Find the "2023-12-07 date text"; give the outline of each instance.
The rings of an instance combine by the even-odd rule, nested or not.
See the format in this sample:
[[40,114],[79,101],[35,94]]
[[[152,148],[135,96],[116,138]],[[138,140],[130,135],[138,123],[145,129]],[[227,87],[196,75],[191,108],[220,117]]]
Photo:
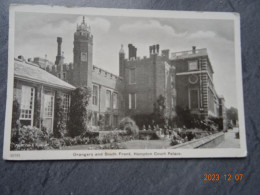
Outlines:
[[235,175],[229,174],[222,174],[224,175],[218,174],[204,174],[204,181],[218,181],[222,180],[227,181],[233,181],[231,180],[238,181],[242,181],[243,179],[243,174],[233,174]]

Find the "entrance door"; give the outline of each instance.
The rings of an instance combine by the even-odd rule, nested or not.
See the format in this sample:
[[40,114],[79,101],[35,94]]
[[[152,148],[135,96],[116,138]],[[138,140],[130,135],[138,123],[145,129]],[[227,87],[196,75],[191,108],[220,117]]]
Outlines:
[[45,90],[43,97],[44,107],[43,122],[43,126],[47,128],[48,132],[51,133],[53,132],[53,126],[54,110],[54,93],[52,92],[46,92]]

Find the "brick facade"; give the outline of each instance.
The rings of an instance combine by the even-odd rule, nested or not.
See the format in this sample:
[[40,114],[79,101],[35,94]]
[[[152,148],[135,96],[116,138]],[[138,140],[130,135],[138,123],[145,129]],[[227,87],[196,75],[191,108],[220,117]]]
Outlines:
[[61,54],[61,47],[62,39],[58,37],[58,51],[56,59],[56,65],[46,67],[46,70],[65,81],[75,86],[88,86],[95,92],[90,102],[89,108],[92,112],[92,126],[97,125],[97,121],[104,117],[107,126],[116,127],[121,118],[140,114],[153,114],[154,104],[161,94],[165,99],[165,115],[170,118],[176,116],[176,105],[186,109],[190,109],[192,113],[198,114],[206,118],[210,116],[215,117],[224,116],[223,112],[224,108],[224,100],[220,100],[215,90],[213,80],[213,70],[206,49],[196,49],[194,46],[191,51],[179,52],[170,54],[170,50],[163,50],[160,56],[160,45],[149,46],[150,56],[142,58],[137,57],[137,48],[132,44],[128,44],[128,58],[126,56],[122,45],[119,54],[119,76],[115,75],[93,65],[93,36],[90,31],[90,27],[84,21],[78,26],[74,36],[74,47],[73,49],[74,59],[73,63],[67,64],[62,63],[64,58]]

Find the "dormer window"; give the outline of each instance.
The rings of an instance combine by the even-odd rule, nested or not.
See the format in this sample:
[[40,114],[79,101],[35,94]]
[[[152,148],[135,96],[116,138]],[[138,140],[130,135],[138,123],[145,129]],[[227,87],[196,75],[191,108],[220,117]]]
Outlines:
[[191,71],[198,70],[198,61],[196,60],[192,60],[194,61],[189,61],[188,64],[188,70]]

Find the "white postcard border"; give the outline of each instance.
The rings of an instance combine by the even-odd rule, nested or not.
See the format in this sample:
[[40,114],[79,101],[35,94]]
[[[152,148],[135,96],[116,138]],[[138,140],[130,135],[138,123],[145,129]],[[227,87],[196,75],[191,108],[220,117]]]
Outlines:
[[[6,107],[4,139],[4,145],[3,158],[6,160],[41,160],[90,159],[128,159],[151,158],[218,158],[241,157],[246,157],[247,153],[246,140],[243,96],[242,66],[241,61],[240,27],[240,17],[238,13],[199,12],[177,11],[142,10],[124,9],[98,8],[75,8],[55,6],[33,5],[20,5],[15,4],[10,5],[9,22],[9,38],[8,61],[7,95],[6,103]],[[14,41],[15,13],[17,12],[55,13],[58,14],[93,15],[106,16],[104,15],[116,16],[148,17],[167,18],[214,19],[230,20],[234,21],[235,48],[236,72],[238,99],[238,109],[240,132],[240,149],[158,149],[116,150],[53,150],[31,151],[10,151],[12,107],[13,95],[14,62]],[[128,155],[122,155],[125,153],[131,153]]]

